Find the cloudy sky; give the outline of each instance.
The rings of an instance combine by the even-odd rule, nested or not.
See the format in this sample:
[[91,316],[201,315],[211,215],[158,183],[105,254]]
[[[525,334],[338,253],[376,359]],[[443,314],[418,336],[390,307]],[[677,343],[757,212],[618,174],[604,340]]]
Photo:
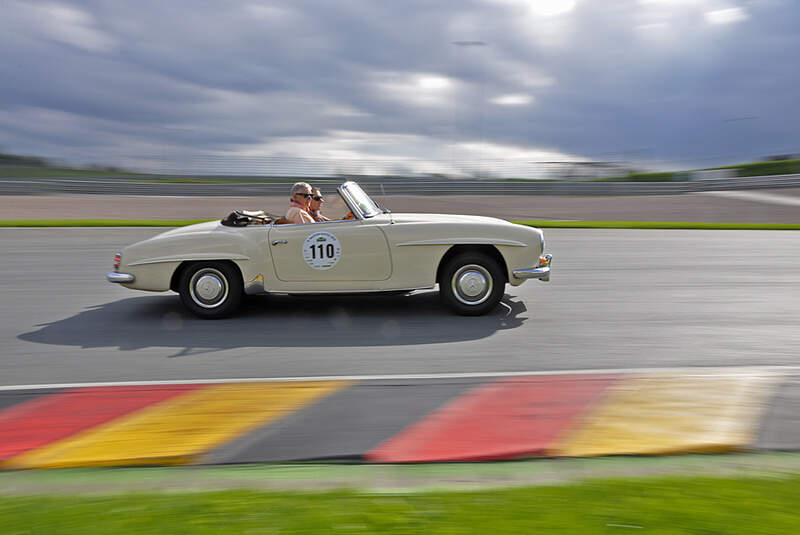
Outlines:
[[379,172],[384,171],[467,172],[480,167],[499,174],[520,172],[515,165],[576,159],[633,161],[651,168],[684,168],[800,151],[800,4],[797,0],[381,0],[204,1],[200,0],[62,1],[0,0],[0,151],[39,155],[74,163],[91,162],[157,170],[280,172],[288,164],[301,171]]

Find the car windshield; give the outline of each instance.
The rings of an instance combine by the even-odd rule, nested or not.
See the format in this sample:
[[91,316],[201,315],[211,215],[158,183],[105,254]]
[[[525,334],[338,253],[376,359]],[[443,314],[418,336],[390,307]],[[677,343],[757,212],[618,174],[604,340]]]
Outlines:
[[341,187],[342,192],[347,199],[352,202],[352,206],[357,207],[365,218],[369,218],[379,214],[382,212],[378,205],[363,191],[359,185],[354,182],[346,182]]

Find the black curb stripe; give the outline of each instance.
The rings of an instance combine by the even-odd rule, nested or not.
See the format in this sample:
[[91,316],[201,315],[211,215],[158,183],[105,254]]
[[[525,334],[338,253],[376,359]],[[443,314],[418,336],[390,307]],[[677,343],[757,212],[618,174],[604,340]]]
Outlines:
[[800,409],[800,376],[791,376],[783,379],[780,385],[774,391],[768,402],[768,407],[761,419],[755,445],[756,449],[783,450],[800,450]]
[[488,381],[482,378],[427,381],[373,381],[357,383],[349,388],[338,392],[275,423],[262,427],[218,448],[201,460],[201,464],[216,464],[319,460],[361,460],[367,452],[461,394]]
[[42,390],[19,391],[0,391],[0,414],[5,410],[13,407],[13,406],[33,400],[37,398],[60,393],[64,391],[64,389],[40,389]]

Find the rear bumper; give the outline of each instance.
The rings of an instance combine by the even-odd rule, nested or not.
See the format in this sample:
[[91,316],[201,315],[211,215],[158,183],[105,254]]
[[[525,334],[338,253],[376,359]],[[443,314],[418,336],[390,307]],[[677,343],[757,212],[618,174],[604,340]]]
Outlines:
[[135,279],[134,275],[123,273],[111,272],[107,273],[106,277],[109,282],[116,283],[129,283],[134,281]]
[[553,255],[547,254],[540,257],[538,266],[534,268],[515,270],[512,273],[513,277],[519,279],[538,279],[547,282],[550,278],[550,265]]

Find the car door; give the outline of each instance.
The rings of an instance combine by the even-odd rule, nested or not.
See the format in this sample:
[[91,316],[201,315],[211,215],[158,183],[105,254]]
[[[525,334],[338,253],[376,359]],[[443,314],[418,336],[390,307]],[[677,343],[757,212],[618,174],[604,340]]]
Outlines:
[[353,281],[379,281],[388,279],[391,275],[391,260],[387,240],[378,226],[368,220],[354,220],[301,224],[275,225],[270,228],[269,239],[271,253],[277,278],[288,282]]

